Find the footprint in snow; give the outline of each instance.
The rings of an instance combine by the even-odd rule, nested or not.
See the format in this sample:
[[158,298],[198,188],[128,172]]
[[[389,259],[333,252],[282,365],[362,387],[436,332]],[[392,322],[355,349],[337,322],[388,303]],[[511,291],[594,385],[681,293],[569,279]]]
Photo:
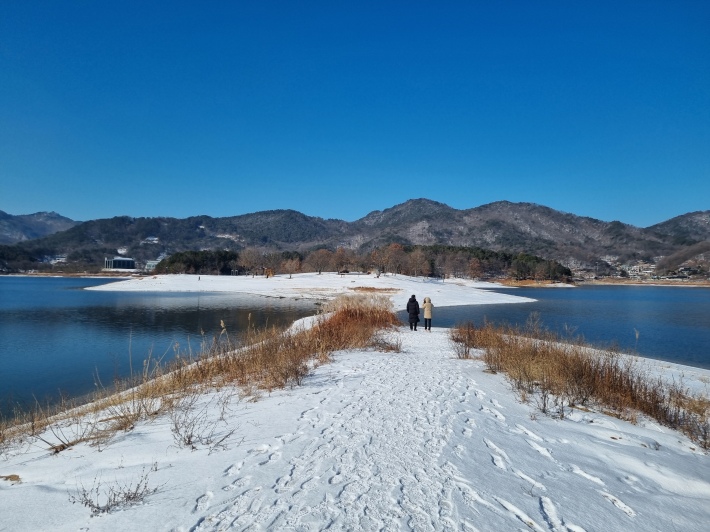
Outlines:
[[195,509],[194,507],[193,513],[206,510],[210,505],[211,500],[213,497],[213,493],[209,491],[197,499]]
[[487,447],[502,458],[509,464],[513,464],[512,463],[507,454],[507,453],[494,444],[493,442],[486,438],[484,438],[484,442]]
[[283,445],[296,441],[301,438],[301,435],[292,433],[288,433],[278,437],[277,438]]
[[289,485],[292,479],[291,475],[285,475],[277,479],[276,483],[273,488],[277,492],[275,493],[280,493],[289,490]]
[[620,509],[630,517],[632,518],[636,516],[635,511],[616,497],[604,491],[598,490],[601,495],[612,503],[616,507]]
[[509,502],[499,497],[494,496],[493,498],[514,517],[522,522],[529,528],[537,532],[545,532],[537,523],[520,509],[515,506]]
[[309,418],[309,414],[314,411],[317,410],[318,407],[314,407],[306,410],[302,412],[300,417],[299,420],[300,421],[304,420]]
[[559,517],[557,510],[551,499],[544,497],[540,497],[540,512],[545,522],[552,532],[587,532],[582,528],[572,524],[565,523],[564,520]]
[[516,428],[532,439],[536,441],[541,442],[545,440],[539,436],[532,431],[520,424],[516,424]]
[[507,472],[507,468],[505,462],[502,457],[496,454],[491,453],[491,457],[493,462],[495,466]]
[[249,454],[266,454],[278,448],[272,446],[268,444],[262,444],[248,451]]
[[329,484],[333,485],[334,484],[340,484],[343,480],[343,475],[339,472],[329,479]]
[[542,484],[538,482],[521,471],[516,469],[512,469],[513,473],[520,478],[525,481],[531,483],[532,487],[538,489],[542,491],[547,491],[546,487]]
[[233,491],[239,488],[244,487],[248,483],[250,476],[246,476],[238,479],[223,488],[222,487],[223,491]]
[[245,463],[243,461],[229,467],[225,472],[227,476],[233,476],[237,475]]
[[532,440],[526,440],[527,443],[535,450],[542,455],[554,461],[554,459],[552,456],[550,451],[546,448],[539,445],[539,444]]
[[605,483],[599,478],[593,475],[587,473],[577,466],[571,463],[571,468],[574,473],[588,479],[593,482],[602,486],[605,486]]
[[454,449],[454,454],[459,458],[463,458],[464,452],[464,447],[460,445],[456,445]]
[[482,406],[481,406],[480,410],[494,417],[499,421],[505,423],[505,419],[507,419],[501,413],[494,409]]
[[269,455],[269,457],[265,460],[259,463],[260,467],[268,464],[274,462],[278,461],[281,457],[282,453],[279,451],[277,451]]

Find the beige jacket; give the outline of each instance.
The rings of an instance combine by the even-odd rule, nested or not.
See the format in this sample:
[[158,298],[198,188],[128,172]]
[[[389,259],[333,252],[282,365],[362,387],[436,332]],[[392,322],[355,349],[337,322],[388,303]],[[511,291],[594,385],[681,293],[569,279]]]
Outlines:
[[422,307],[424,311],[424,318],[427,319],[432,319],[432,315],[433,303],[432,305],[431,300],[429,297],[425,297],[424,300]]

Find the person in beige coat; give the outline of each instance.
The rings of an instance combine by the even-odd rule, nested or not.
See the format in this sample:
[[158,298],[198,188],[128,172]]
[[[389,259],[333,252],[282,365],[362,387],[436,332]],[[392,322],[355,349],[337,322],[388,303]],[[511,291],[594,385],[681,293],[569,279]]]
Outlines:
[[425,330],[431,331],[431,326],[433,303],[432,305],[430,297],[425,297],[423,302],[422,307],[424,311],[424,322]]

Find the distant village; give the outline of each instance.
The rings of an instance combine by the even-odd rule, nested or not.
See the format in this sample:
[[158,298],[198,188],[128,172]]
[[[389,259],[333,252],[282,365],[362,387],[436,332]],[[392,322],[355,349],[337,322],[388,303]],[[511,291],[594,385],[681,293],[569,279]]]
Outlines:
[[660,274],[656,270],[656,264],[664,257],[656,257],[653,262],[646,261],[628,262],[621,262],[617,256],[605,256],[600,258],[596,268],[585,267],[578,264],[567,265],[572,270],[575,281],[583,282],[608,278],[625,279],[632,281],[655,281],[659,280],[668,281],[710,281],[710,260],[700,260],[697,265],[680,266],[677,270]]

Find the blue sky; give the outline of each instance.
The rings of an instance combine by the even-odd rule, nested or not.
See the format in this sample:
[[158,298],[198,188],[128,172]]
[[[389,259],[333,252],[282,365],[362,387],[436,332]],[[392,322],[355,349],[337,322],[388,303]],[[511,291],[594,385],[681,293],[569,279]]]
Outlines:
[[15,215],[51,210],[79,221],[116,216],[227,216],[287,207],[313,216],[353,220],[413,198],[426,197],[462,210],[498,200],[538,203],[566,212],[645,227],[688,212],[710,208],[710,2],[412,1],[104,2],[4,0],[0,6],[0,209]]

